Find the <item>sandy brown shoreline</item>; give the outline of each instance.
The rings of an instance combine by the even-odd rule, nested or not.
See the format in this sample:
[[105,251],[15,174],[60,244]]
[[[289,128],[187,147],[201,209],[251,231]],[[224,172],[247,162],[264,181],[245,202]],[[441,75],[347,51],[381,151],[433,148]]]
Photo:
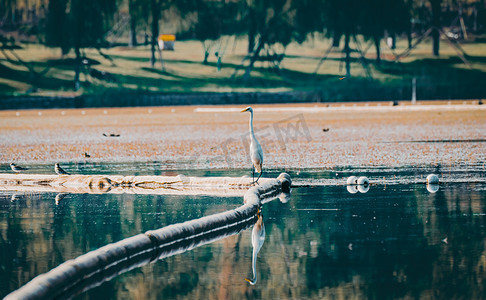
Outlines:
[[[330,168],[348,166],[372,167],[377,166],[399,167],[403,166],[448,165],[465,164],[471,166],[484,166],[486,159],[486,107],[470,100],[464,101],[421,102],[413,106],[403,102],[398,106],[391,106],[391,102],[355,103],[254,105],[256,133],[264,149],[264,165],[268,168]],[[18,162],[26,164],[35,163],[72,162],[89,160],[99,162],[150,161],[185,162],[186,168],[238,168],[249,167],[248,146],[248,114],[238,112],[243,106],[196,106],[28,110],[10,111],[0,111],[0,163]],[[85,152],[89,154],[90,158],[82,157]]]

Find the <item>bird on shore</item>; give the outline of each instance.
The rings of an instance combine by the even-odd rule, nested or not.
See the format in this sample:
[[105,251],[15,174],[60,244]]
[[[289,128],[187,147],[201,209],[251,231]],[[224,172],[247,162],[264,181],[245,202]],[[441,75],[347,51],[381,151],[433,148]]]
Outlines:
[[[263,152],[260,144],[256,138],[254,133],[253,124],[253,110],[250,106],[240,112],[245,112],[249,111],[251,114],[249,125],[250,129],[250,136],[251,140],[250,147],[250,154],[251,160],[253,164],[253,168],[252,172],[253,176],[253,182],[251,183],[258,183],[259,178],[262,176],[263,156]],[[256,181],[254,180],[255,172],[256,170],[259,174],[259,175]]]
[[17,173],[20,173],[21,171],[28,170],[28,168],[22,167],[17,165],[13,163],[11,163],[10,166],[12,170],[13,171]]
[[54,167],[56,174],[61,175],[70,175],[70,174],[60,167],[59,163],[56,163],[55,165],[55,169]]
[[83,157],[88,158],[92,157],[90,156],[92,155],[90,155],[86,152],[84,152]]

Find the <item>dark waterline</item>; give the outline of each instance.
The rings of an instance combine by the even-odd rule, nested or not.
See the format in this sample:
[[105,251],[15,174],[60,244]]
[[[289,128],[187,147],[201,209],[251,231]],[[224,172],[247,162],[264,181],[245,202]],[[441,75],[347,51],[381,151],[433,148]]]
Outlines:
[[[238,235],[127,272],[78,297],[79,299],[98,298],[110,299],[133,298],[197,298],[268,299],[344,297],[366,299],[433,298],[462,299],[481,299],[486,295],[484,265],[486,229],[486,184],[451,183],[440,186],[436,193],[430,193],[423,184],[405,184],[398,182],[393,185],[372,185],[367,193],[350,194],[344,186],[317,186],[294,188],[288,204],[272,201],[263,207],[262,213],[266,231],[266,239],[258,255],[257,265],[258,283],[252,287],[243,279],[251,275],[251,228]],[[240,197],[135,195],[102,195],[68,194],[56,206],[54,193],[25,193],[3,192],[0,197],[0,296],[4,296],[36,276],[67,260],[104,245],[145,231],[234,208],[242,204]],[[293,171],[294,179],[332,179],[333,172]],[[200,176],[241,176],[243,170],[190,173]],[[370,170],[376,177],[391,176],[391,171]],[[401,174],[402,178],[423,175],[409,172]]]

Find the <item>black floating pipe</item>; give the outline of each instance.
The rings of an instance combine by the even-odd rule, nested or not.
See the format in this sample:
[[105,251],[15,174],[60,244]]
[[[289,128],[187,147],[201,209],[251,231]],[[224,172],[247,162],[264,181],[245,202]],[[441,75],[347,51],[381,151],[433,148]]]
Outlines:
[[257,219],[256,213],[262,204],[262,200],[271,198],[290,191],[291,179],[288,174],[282,172],[277,179],[268,181],[264,184],[250,188],[244,195],[244,205],[235,209],[202,218],[168,226],[141,234],[110,244],[66,262],[46,273],[39,275],[20,288],[7,295],[4,299],[68,299],[112,279],[118,275],[156,260],[184,252],[240,232],[253,224]]

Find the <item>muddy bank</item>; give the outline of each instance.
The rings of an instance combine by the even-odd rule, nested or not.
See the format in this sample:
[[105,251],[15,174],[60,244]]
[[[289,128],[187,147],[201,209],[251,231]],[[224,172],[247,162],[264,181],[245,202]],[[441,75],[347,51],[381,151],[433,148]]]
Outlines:
[[[390,102],[337,104],[254,105],[254,124],[257,137],[262,145],[264,154],[264,168],[281,170],[287,168],[334,168],[352,166],[366,167],[437,166],[483,166],[486,159],[486,107],[470,101],[420,102],[414,106],[404,103],[392,107]],[[8,163],[15,162],[23,164],[42,163],[53,172],[53,162],[93,163],[158,161],[161,169],[250,168],[248,121],[250,115],[238,112],[246,105],[239,106],[206,106],[70,109],[0,111],[0,160],[2,172],[10,172]]]

